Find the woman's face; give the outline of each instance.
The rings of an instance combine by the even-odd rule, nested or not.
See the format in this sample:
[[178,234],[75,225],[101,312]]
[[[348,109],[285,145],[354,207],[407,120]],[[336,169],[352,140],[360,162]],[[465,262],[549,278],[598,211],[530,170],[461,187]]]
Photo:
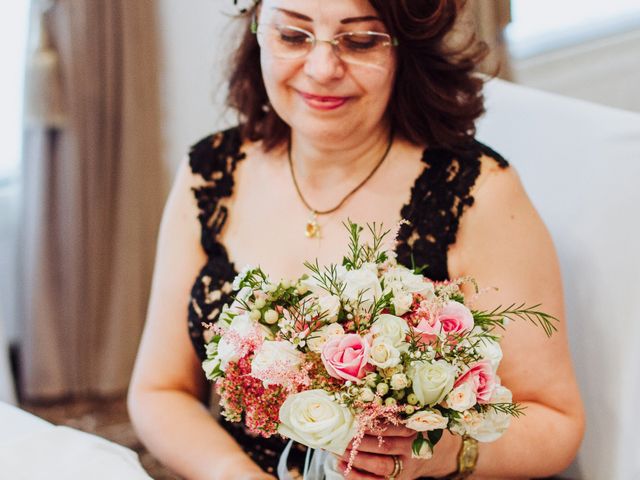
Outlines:
[[[388,33],[377,13],[366,0],[263,0],[258,20],[260,26],[261,64],[265,86],[272,106],[281,118],[291,127],[293,132],[317,141],[339,142],[347,138],[357,139],[371,134],[381,127],[393,86],[396,68],[395,48],[390,46],[379,51],[375,62],[354,62],[352,56],[363,55],[356,51],[354,55],[343,55],[341,60],[330,43],[319,42],[307,53],[300,57],[290,58],[278,51],[266,39],[269,34],[278,41],[282,41],[282,35],[298,34],[296,30],[283,31],[272,29],[273,25],[297,27],[311,33],[321,40],[331,40],[339,33],[368,31]],[[286,42],[301,42],[294,36],[285,37]],[[347,37],[356,41],[366,41],[366,37]],[[358,48],[356,44],[349,43],[349,48]]]

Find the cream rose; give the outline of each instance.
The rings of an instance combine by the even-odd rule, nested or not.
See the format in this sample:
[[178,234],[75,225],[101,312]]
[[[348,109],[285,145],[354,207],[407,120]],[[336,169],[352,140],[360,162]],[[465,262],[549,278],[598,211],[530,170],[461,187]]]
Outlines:
[[461,412],[467,410],[475,405],[477,400],[473,386],[470,382],[465,382],[454,388],[447,396],[444,402],[444,407]]
[[448,424],[448,419],[435,410],[427,409],[429,410],[421,410],[405,420],[405,426],[410,429],[421,432],[437,430],[446,428]]
[[408,386],[408,379],[406,375],[402,373],[397,373],[392,375],[390,382],[390,386],[392,390],[402,390]]
[[326,325],[311,333],[307,338],[307,345],[312,352],[319,353],[322,351],[322,347],[331,339],[338,336],[344,335],[344,328],[339,323],[331,323],[333,324]]
[[[481,414],[472,409],[464,411],[458,420],[452,426],[451,430],[455,433],[462,435],[468,435],[480,442],[492,442],[500,438],[508,428],[511,421],[511,415],[489,408],[486,413]],[[494,391],[490,401],[492,403],[512,403],[512,398],[511,392],[499,384]]]
[[355,418],[348,408],[337,403],[325,390],[316,389],[305,391],[289,396],[282,405],[279,412],[280,425],[278,429],[279,433],[287,437],[312,448],[323,449],[339,455],[343,455],[347,446],[355,434],[356,426]]
[[418,361],[412,363],[409,370],[409,377],[412,382],[413,390],[416,396],[421,403],[427,405],[433,405],[441,402],[452,389],[455,380],[456,368],[452,365],[443,360],[438,360],[434,362]]
[[409,327],[406,321],[398,316],[387,314],[383,314],[378,316],[371,326],[371,332],[375,338],[382,337],[388,339],[394,347],[399,347],[406,343],[405,340],[409,331]]
[[372,346],[371,346],[369,362],[370,363],[382,369],[393,367],[400,363],[400,353],[398,349],[396,349],[388,339],[384,337],[381,337],[374,340]]

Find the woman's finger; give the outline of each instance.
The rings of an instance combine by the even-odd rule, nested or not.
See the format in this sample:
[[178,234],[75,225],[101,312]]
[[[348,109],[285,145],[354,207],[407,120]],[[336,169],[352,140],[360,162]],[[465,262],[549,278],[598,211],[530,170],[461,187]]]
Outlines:
[[[385,455],[362,452],[359,451],[354,460],[353,465],[356,469],[382,477],[388,477],[393,473],[395,464],[393,457],[389,455]],[[351,451],[347,451],[342,458],[343,461],[348,461]]]
[[[416,431],[408,428],[402,425],[389,425],[385,427],[384,431],[380,432],[380,436],[387,436],[410,437],[416,435]],[[378,435],[378,432],[365,431],[366,434],[374,435]]]
[[[379,476],[372,473],[360,470],[356,468],[352,468],[349,473],[349,474],[345,476],[345,480],[386,480],[387,477],[383,476]],[[339,471],[342,472],[347,468],[347,462],[339,461],[338,466]]]
[[[411,446],[413,439],[408,437],[395,437],[393,436],[383,437],[383,442],[381,445],[377,436],[365,435],[358,447],[358,452],[365,452],[389,455],[406,455],[411,453]],[[351,448],[352,444],[348,447]]]

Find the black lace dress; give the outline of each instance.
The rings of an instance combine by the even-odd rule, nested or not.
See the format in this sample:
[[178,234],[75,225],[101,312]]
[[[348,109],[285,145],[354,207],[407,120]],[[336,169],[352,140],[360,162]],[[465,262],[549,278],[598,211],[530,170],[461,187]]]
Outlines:
[[[435,280],[448,279],[447,254],[449,246],[455,242],[459,221],[465,209],[473,204],[474,200],[470,192],[480,172],[480,157],[484,155],[491,157],[504,169],[509,165],[502,157],[481,143],[475,142],[467,154],[455,154],[445,149],[427,148],[423,154],[424,169],[413,185],[410,200],[401,210],[401,217],[410,222],[400,228],[397,249],[398,261],[405,265],[429,265],[423,274]],[[193,173],[202,177],[204,185],[194,190],[199,209],[199,219],[201,226],[201,242],[208,258],[192,287],[188,313],[188,329],[194,348],[201,359],[205,359],[205,351],[202,322],[215,322],[224,304],[231,301],[231,284],[237,273],[236,267],[230,260],[224,245],[217,239],[230,211],[219,201],[231,195],[234,184],[233,174],[236,166],[245,156],[239,151],[243,141],[237,127],[204,138],[193,146],[190,152],[190,165]],[[285,440],[274,437],[267,439],[250,435],[240,424],[230,423],[221,418],[221,424],[265,471],[274,473],[282,450],[286,444]],[[289,467],[303,468],[305,448],[295,443],[289,457]]]

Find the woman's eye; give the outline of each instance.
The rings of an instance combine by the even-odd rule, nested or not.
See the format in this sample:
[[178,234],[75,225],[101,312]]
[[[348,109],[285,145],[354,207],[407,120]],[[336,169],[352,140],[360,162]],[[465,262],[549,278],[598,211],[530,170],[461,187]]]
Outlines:
[[381,39],[376,36],[370,35],[351,35],[343,37],[343,42],[346,48],[353,50],[369,50],[377,47],[381,43]]
[[309,37],[305,34],[294,30],[280,29],[280,37],[279,37],[281,41],[295,45],[299,45],[303,44],[307,42]]

